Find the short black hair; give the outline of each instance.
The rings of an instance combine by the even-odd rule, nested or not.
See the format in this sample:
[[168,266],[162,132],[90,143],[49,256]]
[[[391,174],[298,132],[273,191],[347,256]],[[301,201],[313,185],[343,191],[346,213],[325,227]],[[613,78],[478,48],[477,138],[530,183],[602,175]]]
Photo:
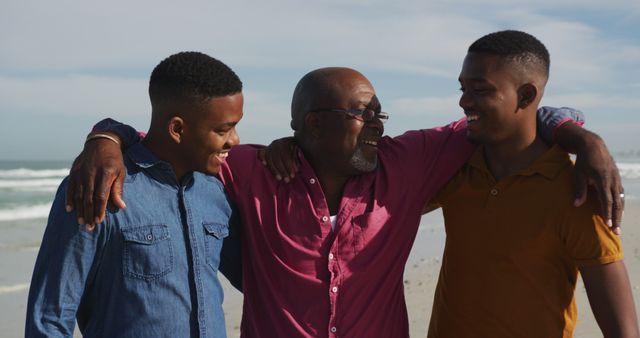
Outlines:
[[545,76],[549,77],[550,61],[550,56],[548,51],[544,44],[532,35],[524,32],[513,30],[505,30],[488,34],[475,41],[468,49],[468,52],[485,53],[497,55],[503,58],[506,62],[518,64],[524,67],[537,66],[543,71]]
[[242,82],[232,69],[220,61],[203,53],[190,51],[171,55],[158,64],[152,72],[149,83],[149,94],[152,103],[165,100],[194,101],[200,101],[204,102],[215,97],[228,96],[242,91]]

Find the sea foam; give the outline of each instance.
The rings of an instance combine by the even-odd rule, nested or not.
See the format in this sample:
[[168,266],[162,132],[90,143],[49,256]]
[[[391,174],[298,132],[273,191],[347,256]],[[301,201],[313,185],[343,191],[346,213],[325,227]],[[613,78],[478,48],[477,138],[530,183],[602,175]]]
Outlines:
[[0,221],[9,221],[29,219],[46,218],[48,217],[51,207],[52,203],[48,203],[44,204],[38,204],[27,206],[22,206],[14,208],[6,209],[0,209]]
[[640,179],[640,163],[618,163],[617,165],[620,172],[621,177],[625,179]]
[[37,170],[31,169],[22,168],[18,169],[0,170],[0,179],[13,178],[34,178],[57,177],[66,177],[69,173],[69,169],[49,169]]

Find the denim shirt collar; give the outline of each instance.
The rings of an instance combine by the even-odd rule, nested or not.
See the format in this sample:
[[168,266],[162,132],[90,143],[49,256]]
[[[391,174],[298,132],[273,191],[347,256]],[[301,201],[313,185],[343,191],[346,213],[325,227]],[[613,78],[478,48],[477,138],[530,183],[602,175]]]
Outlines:
[[160,163],[169,164],[157,158],[155,154],[150,151],[146,146],[139,142],[129,147],[126,152],[126,156],[137,166],[143,168],[149,168],[154,166]]
[[179,182],[176,177],[171,164],[158,158],[150,149],[141,143],[136,143],[128,148],[125,154],[129,160],[129,166],[135,166],[139,170],[145,170],[158,181],[171,184],[178,187],[184,184],[189,184],[192,180],[193,175],[191,172],[182,178],[182,182]]

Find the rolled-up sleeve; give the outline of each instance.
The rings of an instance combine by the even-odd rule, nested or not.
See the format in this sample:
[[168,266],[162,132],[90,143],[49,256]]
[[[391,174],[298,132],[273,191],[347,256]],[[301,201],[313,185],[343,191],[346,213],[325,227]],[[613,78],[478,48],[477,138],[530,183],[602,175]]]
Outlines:
[[549,144],[555,143],[555,135],[558,128],[565,123],[570,122],[581,126],[585,123],[584,115],[582,112],[576,109],[565,107],[558,108],[543,106],[538,109],[537,114],[537,122],[538,134]]

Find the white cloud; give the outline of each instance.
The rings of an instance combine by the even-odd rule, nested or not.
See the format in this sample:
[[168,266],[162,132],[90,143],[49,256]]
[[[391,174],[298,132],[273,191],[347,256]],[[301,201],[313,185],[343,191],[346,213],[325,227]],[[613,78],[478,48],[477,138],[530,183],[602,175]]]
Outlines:
[[[4,47],[0,57],[0,113],[40,114],[51,113],[95,118],[114,113],[119,118],[145,122],[150,111],[146,92],[148,73],[164,57],[179,50],[200,50],[223,60],[235,69],[304,70],[333,65],[343,65],[382,75],[375,82],[385,81],[385,88],[403,88],[402,76],[418,77],[433,87],[456,78],[468,45],[483,34],[501,29],[514,28],[532,32],[550,48],[552,59],[552,75],[545,102],[558,105],[571,105],[587,111],[621,111],[630,124],[640,121],[629,113],[640,106],[633,95],[638,87],[640,50],[637,34],[616,34],[603,28],[615,24],[630,28],[640,15],[640,3],[623,0],[611,0],[605,5],[597,0],[548,0],[526,1],[514,5],[508,0],[473,1],[413,0],[394,2],[380,0],[284,1],[257,2],[209,1],[132,1],[116,0],[107,2],[22,0],[3,3],[0,7],[0,44]],[[239,127],[244,142],[263,142],[267,139],[289,134],[289,103],[292,88],[262,85],[246,86],[245,117]],[[419,97],[419,88],[410,93],[387,90],[384,105],[393,115],[389,124],[396,130],[410,129],[422,117],[442,121],[458,115],[457,95]],[[599,13],[609,14],[600,23],[594,17]],[[619,123],[619,116],[611,115],[611,123]],[[270,81],[279,84],[282,79],[275,75]],[[394,82],[385,79],[384,74],[393,74]]]

